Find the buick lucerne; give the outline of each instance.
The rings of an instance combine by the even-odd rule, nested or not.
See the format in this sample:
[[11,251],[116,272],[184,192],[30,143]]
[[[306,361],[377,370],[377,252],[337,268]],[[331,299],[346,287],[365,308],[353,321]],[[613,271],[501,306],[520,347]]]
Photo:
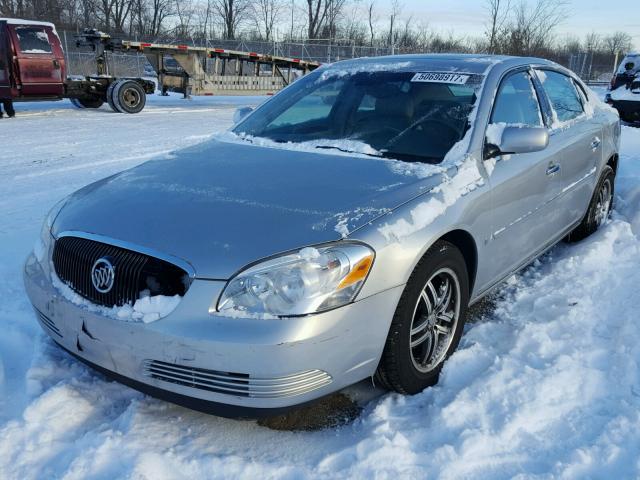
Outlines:
[[241,109],[231,130],[167,158],[155,159],[85,187],[59,202],[48,215],[24,271],[26,289],[42,328],[57,344],[86,363],[124,383],[158,397],[220,415],[247,417],[270,415],[313,400],[370,377],[385,388],[412,395],[435,383],[445,361],[455,350],[462,335],[467,308],[562,239],[580,240],[605,223],[612,205],[621,127],[617,113],[598,99],[573,72],[543,59],[487,56],[423,55],[352,60],[325,66],[300,79],[252,111]]

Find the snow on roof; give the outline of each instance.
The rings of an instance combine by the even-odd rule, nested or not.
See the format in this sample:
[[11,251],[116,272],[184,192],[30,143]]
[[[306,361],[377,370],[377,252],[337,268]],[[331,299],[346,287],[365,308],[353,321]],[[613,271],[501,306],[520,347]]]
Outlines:
[[9,24],[14,25],[31,25],[44,26],[51,27],[55,32],[55,26],[53,23],[49,22],[30,20],[11,18],[0,18],[0,22],[5,21]]
[[376,57],[365,57],[338,62],[327,67],[331,69],[348,69],[352,67],[372,66],[379,70],[393,70],[455,72],[464,72],[481,75],[485,74],[489,66],[509,58],[500,56],[488,55],[456,54],[410,54]]

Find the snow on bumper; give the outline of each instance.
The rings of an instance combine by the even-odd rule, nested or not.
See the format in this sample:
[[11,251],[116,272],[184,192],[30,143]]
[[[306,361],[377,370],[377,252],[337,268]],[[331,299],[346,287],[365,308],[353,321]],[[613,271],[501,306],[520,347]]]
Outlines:
[[[177,308],[168,316],[152,324],[124,322],[92,312],[65,299],[54,287],[38,261],[32,254],[26,261],[24,275],[26,290],[43,328],[59,345],[89,364],[115,376],[117,380],[156,396],[197,408],[228,416],[259,416],[257,409],[269,412],[308,402],[361,380],[373,374],[380,358],[392,316],[402,290],[400,286],[332,311],[305,317],[274,320],[227,318],[207,313],[210,305],[217,299],[226,283],[218,281],[195,280]],[[240,407],[231,413],[216,406]],[[201,403],[192,404],[188,400],[203,402],[211,408],[204,408]]]

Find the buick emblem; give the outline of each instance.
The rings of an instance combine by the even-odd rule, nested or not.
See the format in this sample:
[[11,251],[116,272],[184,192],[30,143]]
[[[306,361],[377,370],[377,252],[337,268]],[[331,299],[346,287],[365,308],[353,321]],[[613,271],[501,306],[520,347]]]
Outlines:
[[91,271],[91,278],[94,288],[99,292],[104,294],[110,292],[113,287],[115,278],[115,268],[108,258],[102,257],[95,262]]

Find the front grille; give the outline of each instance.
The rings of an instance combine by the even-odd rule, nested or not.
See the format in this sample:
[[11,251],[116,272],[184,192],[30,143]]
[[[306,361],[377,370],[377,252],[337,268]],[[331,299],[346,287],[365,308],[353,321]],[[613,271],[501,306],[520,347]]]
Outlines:
[[[53,263],[56,273],[60,279],[76,292],[93,303],[109,307],[135,303],[143,292],[151,296],[161,295],[170,296],[185,294],[190,284],[190,277],[183,269],[163,260],[119,247],[83,238],[67,236],[56,240],[53,252]],[[107,258],[114,268],[115,274],[112,288],[107,293],[102,293],[95,288],[92,282],[92,269],[96,261],[102,258]]]
[[331,376],[325,372],[318,370],[311,370],[282,377],[264,378],[255,378],[248,374],[224,372],[180,365],[154,360],[145,360],[143,367],[145,375],[156,379],[175,384],[212,392],[246,397],[265,398],[274,398],[299,395],[317,389],[332,382]]
[[49,318],[41,312],[35,308],[36,314],[42,325],[46,327],[53,333],[58,336],[62,338],[63,336],[58,328],[54,322]]

